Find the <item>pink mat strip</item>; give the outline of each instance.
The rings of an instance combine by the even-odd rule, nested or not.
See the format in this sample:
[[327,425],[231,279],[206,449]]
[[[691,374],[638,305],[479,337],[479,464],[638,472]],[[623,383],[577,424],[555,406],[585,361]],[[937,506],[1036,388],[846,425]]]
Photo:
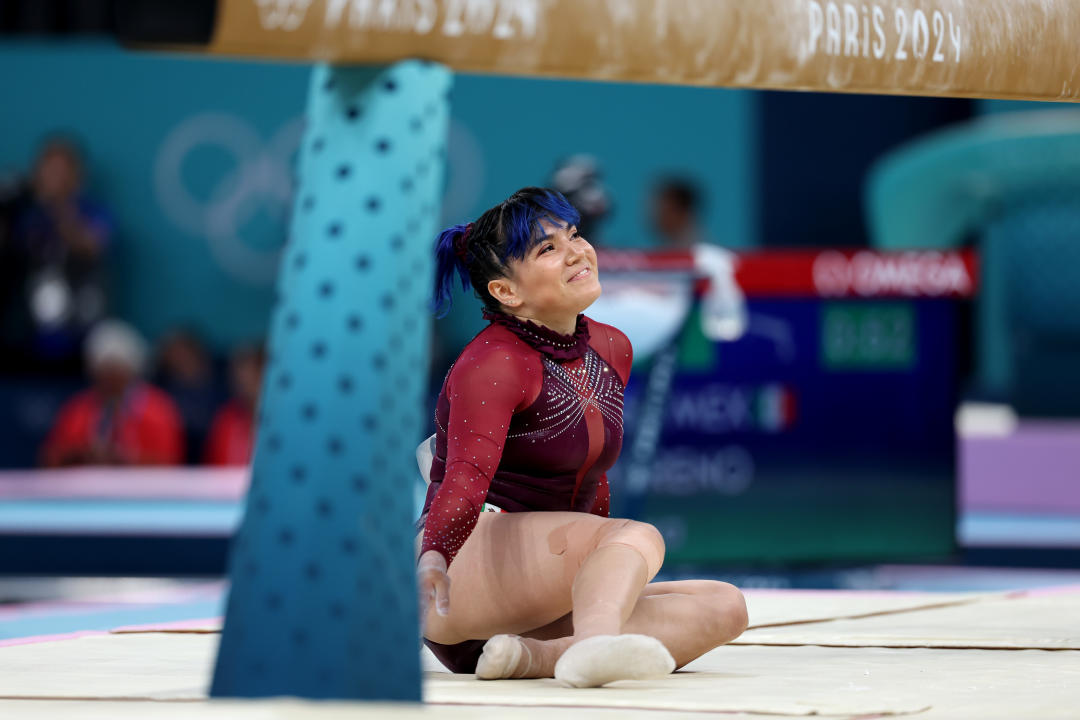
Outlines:
[[0,471],[0,499],[162,499],[236,501],[243,499],[249,483],[250,472],[248,467],[222,468],[128,468],[95,467],[57,470]]
[[227,584],[223,581],[215,581],[182,588],[161,588],[83,597],[75,600],[21,603],[0,607],[0,620],[19,619],[47,615],[68,615],[92,612],[104,612],[129,609],[133,606],[179,604],[194,601],[220,598]]
[[1063,595],[1077,595],[1077,602],[1080,603],[1080,585],[1067,585],[1042,588],[1026,591],[1024,594],[1029,597],[1039,597]]
[[760,589],[746,589],[741,592],[747,596],[759,595],[788,595],[794,598],[810,596],[849,597],[890,597],[901,598],[914,595],[923,596],[933,593],[925,591],[915,591],[901,590],[895,591],[877,590],[828,590],[806,589],[785,589],[764,588]]
[[78,631],[80,632],[50,635],[43,635],[6,639],[0,639],[0,647],[6,647],[30,644],[61,641],[77,639],[83,637],[108,635],[106,631]]

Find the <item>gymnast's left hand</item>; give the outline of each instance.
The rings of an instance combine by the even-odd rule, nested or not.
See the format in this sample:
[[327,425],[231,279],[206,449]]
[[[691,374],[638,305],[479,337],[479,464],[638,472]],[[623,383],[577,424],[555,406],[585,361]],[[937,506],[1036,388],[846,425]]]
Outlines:
[[429,550],[420,557],[417,568],[417,580],[420,604],[420,616],[422,620],[426,618],[430,601],[435,600],[436,610],[441,617],[449,614],[449,601],[450,579],[447,573],[447,566],[446,561],[442,554],[434,550]]

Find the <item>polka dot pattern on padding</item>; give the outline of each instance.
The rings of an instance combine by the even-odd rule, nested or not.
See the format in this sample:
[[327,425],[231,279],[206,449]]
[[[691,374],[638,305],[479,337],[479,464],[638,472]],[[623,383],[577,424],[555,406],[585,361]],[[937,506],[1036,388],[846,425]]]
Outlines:
[[420,701],[420,679],[412,523],[415,464],[412,448],[420,441],[430,325],[426,309],[431,287],[432,249],[443,182],[450,72],[432,63],[408,62],[385,68],[317,67],[313,73],[290,239],[280,269],[247,511],[232,550],[230,595],[211,695]]

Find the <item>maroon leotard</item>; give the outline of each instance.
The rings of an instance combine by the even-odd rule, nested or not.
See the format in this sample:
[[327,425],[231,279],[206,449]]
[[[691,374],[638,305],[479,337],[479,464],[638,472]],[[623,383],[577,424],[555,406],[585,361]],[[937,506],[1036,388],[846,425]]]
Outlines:
[[436,407],[436,444],[425,505],[416,527],[424,530],[421,553],[435,549],[450,563],[475,526],[483,503],[488,502],[508,511],[576,511],[608,516],[609,496],[606,474],[617,458],[621,447],[623,392],[632,361],[632,349],[626,336],[616,329],[579,315],[574,335],[562,335],[547,328],[500,313],[484,313],[491,323],[466,346],[444,381]]

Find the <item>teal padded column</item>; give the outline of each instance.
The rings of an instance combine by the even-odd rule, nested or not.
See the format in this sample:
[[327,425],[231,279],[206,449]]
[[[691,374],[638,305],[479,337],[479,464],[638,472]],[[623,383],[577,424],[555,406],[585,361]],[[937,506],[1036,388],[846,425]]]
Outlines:
[[424,428],[423,394],[427,385],[432,253],[443,181],[451,74],[440,65],[407,61],[387,68],[316,67],[312,76],[290,241],[281,265],[246,513],[232,550],[227,614],[211,691],[212,696],[263,696],[420,701],[419,641],[413,548],[414,448]]

